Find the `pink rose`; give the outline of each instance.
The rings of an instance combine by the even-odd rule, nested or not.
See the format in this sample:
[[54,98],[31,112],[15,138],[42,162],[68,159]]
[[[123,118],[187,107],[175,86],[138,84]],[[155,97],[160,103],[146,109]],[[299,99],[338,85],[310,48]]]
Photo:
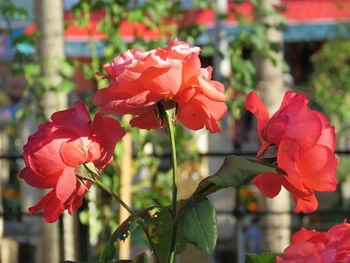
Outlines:
[[335,136],[334,127],[329,125],[327,118],[319,112],[310,109],[307,105],[308,101],[305,95],[289,91],[285,95],[281,107],[271,118],[259,96],[254,91],[249,94],[245,102],[246,109],[250,111],[256,115],[258,123],[258,131],[262,144],[258,152],[257,158],[262,159],[266,158],[275,159],[275,163],[280,171],[279,173],[263,173],[254,178],[253,182],[263,194],[270,198],[274,197],[279,193],[282,185],[291,192],[296,205],[295,212],[311,213],[317,209],[318,203],[313,191],[335,191],[338,182],[335,176],[338,161],[334,154],[335,148]]
[[89,114],[82,102],[76,102],[74,108],[57,112],[52,115],[50,121],[44,124],[40,125],[38,131],[29,137],[27,144],[24,147],[24,159],[26,166],[19,174],[30,186],[41,188],[53,188],[53,190],[46,194],[37,205],[29,209],[29,214],[34,214],[43,208],[45,221],[53,223],[66,208],[70,214],[82,204],[82,198],[91,186],[91,181],[85,179],[77,176],[78,169],[83,164],[91,162],[100,170],[113,160],[113,155],[116,142],[120,140],[125,134],[125,130],[120,125],[118,121],[109,117],[105,117],[100,113],[97,114],[92,122]]
[[346,263],[350,262],[350,225],[344,222],[333,227],[327,232],[318,232],[314,230],[310,231],[303,228],[292,236],[292,244],[284,250],[284,258],[276,257],[276,263],[332,263],[330,262],[338,263]]
[[107,75],[101,74],[111,81],[109,87],[97,91],[93,99],[93,103],[99,106],[100,110],[108,114],[129,114],[138,115],[130,121],[131,126],[147,129],[158,128],[165,125],[165,121],[160,118],[157,103],[177,108],[177,119],[187,128],[197,130],[205,127],[212,132],[221,131],[217,123],[225,114],[227,110],[225,103],[224,88],[221,83],[211,80],[212,67],[202,68],[199,58],[200,47],[189,47],[188,43],[178,41],[174,39],[167,48],[157,48],[147,52],[140,50],[129,50],[116,57],[113,62],[104,64]]

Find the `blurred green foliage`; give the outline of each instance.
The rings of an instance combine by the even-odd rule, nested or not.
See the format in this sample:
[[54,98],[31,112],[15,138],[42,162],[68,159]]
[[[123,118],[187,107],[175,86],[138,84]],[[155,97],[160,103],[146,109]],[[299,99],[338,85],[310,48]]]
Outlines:
[[[244,109],[243,104],[247,94],[254,89],[257,79],[257,71],[254,59],[260,57],[269,59],[275,63],[273,56],[271,56],[271,51],[282,51],[282,43],[278,43],[270,42],[267,37],[267,31],[272,28],[283,30],[285,23],[285,19],[278,9],[274,10],[265,10],[261,5],[261,0],[240,0],[231,8],[230,13],[234,15],[238,22],[238,31],[227,33],[227,37],[229,44],[227,52],[229,56],[232,74],[225,81],[230,84],[226,90],[228,100],[227,101],[230,111],[235,119],[239,119],[241,111]],[[259,14],[266,17],[274,16],[274,24],[269,23],[267,19],[263,20],[255,19],[246,13],[239,13],[236,9],[240,4],[244,4],[250,2],[253,8],[253,14]],[[288,68],[283,60],[284,68],[287,72]],[[227,18],[224,15],[222,19]]]
[[[339,26],[339,37],[333,40],[329,40],[322,45],[321,49],[316,52],[311,58],[313,69],[313,74],[311,75],[309,88],[312,92],[314,101],[319,105],[322,111],[329,119],[332,124],[336,127],[337,141],[338,145],[346,143],[349,139],[350,117],[350,41],[348,37],[350,30],[349,25],[345,24]],[[337,172],[337,178],[341,181],[345,180],[350,177],[350,167],[349,156],[345,155],[338,155],[339,161]]]
[[12,33],[8,30],[13,28],[11,25],[13,20],[22,20],[27,18],[28,16],[27,10],[19,6],[18,6],[10,0],[1,0],[0,5],[0,15],[2,19],[6,22],[7,26],[6,28],[2,28],[0,32],[3,33]]
[[337,134],[342,135],[347,132],[350,126],[349,120],[350,116],[350,40],[341,38],[327,41],[317,53],[312,56],[312,61],[314,69],[311,79],[311,86],[315,100],[321,107],[323,111],[337,127]]
[[346,180],[350,175],[350,156],[346,155],[338,155],[339,162],[337,170],[337,179],[341,181]]

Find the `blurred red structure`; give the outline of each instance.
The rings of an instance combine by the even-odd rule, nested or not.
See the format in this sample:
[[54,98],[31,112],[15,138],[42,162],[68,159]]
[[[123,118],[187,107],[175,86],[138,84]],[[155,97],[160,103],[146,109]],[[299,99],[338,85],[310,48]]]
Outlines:
[[[276,6],[276,9],[281,11],[285,17],[289,25],[298,24],[302,24],[333,23],[346,21],[350,19],[350,0],[284,0],[282,6]],[[88,26],[80,27],[74,24],[69,25],[65,33],[66,41],[88,41],[88,37],[92,37],[96,40],[103,40],[105,36],[97,28],[99,22],[106,13],[102,10],[92,12],[91,17],[91,22]],[[149,29],[146,25],[140,23],[136,24],[128,21],[124,21],[121,26],[119,33],[126,40],[132,41],[134,35],[140,36],[147,40],[157,37],[158,33],[154,30]],[[215,28],[215,12],[211,9],[203,9],[194,11],[185,10],[185,12],[191,12],[184,15],[185,19],[182,23],[197,23],[206,26],[208,29]],[[249,19],[253,19],[253,9],[251,3],[244,3],[240,4],[230,3],[227,12],[228,16],[225,23],[228,28],[237,26],[236,13]],[[72,13],[67,9],[64,14],[65,19],[68,23],[72,18]],[[26,33],[30,33],[35,30],[35,26],[31,25],[26,28]],[[164,23],[174,23],[170,19]]]

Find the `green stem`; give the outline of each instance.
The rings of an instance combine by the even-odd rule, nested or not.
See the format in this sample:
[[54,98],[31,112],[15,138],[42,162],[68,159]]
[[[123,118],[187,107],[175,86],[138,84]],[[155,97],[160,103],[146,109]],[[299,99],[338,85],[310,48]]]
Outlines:
[[168,263],[173,263],[175,258],[176,235],[177,233],[177,225],[176,221],[177,217],[177,188],[178,182],[177,173],[177,157],[176,153],[175,132],[175,125],[169,112],[165,110],[165,117],[167,122],[170,141],[171,141],[172,159],[173,170],[172,177],[172,222],[173,220],[172,228],[171,241],[169,257]]
[[130,207],[115,193],[106,185],[95,176],[93,176],[94,178],[94,182],[119,202],[132,216],[137,216],[138,221],[142,228],[148,240],[152,250],[153,250],[156,260],[157,263],[161,263],[160,258],[155,248],[153,241],[148,232],[147,227],[143,221],[141,217],[136,215]]
[[108,193],[120,203],[131,215],[134,215],[134,213],[130,207],[115,193],[107,186],[101,181],[97,178],[95,176],[95,178],[94,182],[98,185],[105,191]]

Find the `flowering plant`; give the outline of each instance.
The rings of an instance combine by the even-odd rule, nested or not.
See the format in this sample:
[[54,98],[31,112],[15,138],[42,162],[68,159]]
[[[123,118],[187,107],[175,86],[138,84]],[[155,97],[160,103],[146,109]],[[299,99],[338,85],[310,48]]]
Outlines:
[[287,263],[328,262],[332,262],[343,263],[350,262],[350,224],[344,223],[336,225],[326,232],[318,232],[314,230],[309,231],[304,228],[295,233],[292,237],[290,246],[285,249],[284,254],[284,258],[277,256],[276,263]]
[[66,209],[71,213],[82,204],[82,198],[91,186],[91,180],[83,174],[84,167],[90,164],[94,166],[97,170],[101,170],[112,161],[115,144],[125,135],[125,131],[116,120],[109,117],[104,117],[101,113],[97,114],[92,122],[89,114],[85,106],[80,102],[76,102],[74,108],[54,113],[51,117],[50,121],[41,125],[36,133],[29,137],[28,142],[24,147],[24,158],[26,166],[21,172],[19,176],[25,180],[30,186],[41,188],[55,188],[44,196],[40,202],[35,206],[29,209],[30,214],[34,214],[43,208],[45,221],[50,222],[55,222],[61,213]]
[[131,114],[139,116],[130,121],[131,126],[147,129],[159,128],[166,125],[165,119],[160,115],[159,104],[168,109],[176,106],[176,119],[189,129],[197,130],[205,127],[212,132],[221,131],[217,123],[225,114],[227,110],[225,103],[224,87],[221,83],[211,80],[212,67],[202,68],[199,58],[200,47],[189,47],[188,43],[173,39],[167,48],[157,48],[147,52],[140,50],[129,50],[116,57],[112,62],[102,65],[108,74],[98,73],[111,81],[109,87],[99,90],[94,97],[93,101],[95,105],[99,105],[101,111],[108,114]]
[[255,92],[251,92],[248,96],[245,103],[246,108],[257,116],[258,122],[258,133],[262,143],[258,153],[257,159],[272,159],[278,169],[278,173],[273,173],[269,172],[261,174],[253,179],[253,183],[268,197],[275,197],[279,192],[282,185],[291,192],[296,205],[295,212],[300,212],[309,213],[316,210],[318,203],[313,191],[335,191],[338,182],[335,176],[338,161],[334,154],[335,146],[335,137],[334,126],[329,126],[329,122],[324,115],[307,107],[308,100],[304,94],[299,94],[288,90],[285,95],[280,109],[270,118],[268,113],[264,105],[259,97]]
[[[24,148],[24,157],[26,166],[19,175],[30,185],[40,188],[55,188],[35,206],[29,209],[32,214],[44,209],[44,219],[48,222],[54,222],[66,208],[70,213],[81,205],[83,196],[93,184],[98,185],[120,203],[131,214],[115,231],[106,245],[99,262],[108,263],[116,257],[116,241],[123,240],[138,226],[143,229],[156,263],[173,263],[176,255],[182,251],[187,243],[192,243],[198,248],[210,254],[216,246],[217,231],[215,210],[206,196],[226,187],[239,187],[251,181],[267,196],[272,197],[277,195],[282,185],[292,193],[297,206],[295,211],[311,212],[317,208],[317,201],[312,191],[334,191],[337,181],[334,176],[337,160],[334,155],[335,143],[334,127],[328,125],[328,121],[322,114],[308,108],[306,97],[301,94],[287,92],[281,108],[270,118],[263,104],[256,93],[249,94],[246,101],[246,108],[257,116],[259,136],[263,143],[255,161],[238,156],[227,156],[222,165],[216,173],[202,180],[190,197],[184,200],[177,200],[177,154],[175,138],[175,126],[177,121],[189,129],[196,130],[206,127],[211,133],[220,131],[218,122],[222,119],[226,112],[224,89],[221,83],[211,80],[212,67],[202,68],[199,58],[200,49],[174,39],[167,48],[157,48],[150,51],[136,50],[128,50],[116,57],[112,63],[107,63],[103,66],[108,74],[98,73],[110,81],[109,86],[96,92],[92,102],[99,107],[100,111],[92,121],[85,107],[81,102],[77,102],[74,108],[54,113],[50,121],[40,126],[38,131],[30,137]],[[124,135],[125,131],[116,120],[110,117],[106,117],[102,114],[130,114],[137,115],[130,122],[131,126],[146,129],[167,127],[172,153],[172,197],[170,206],[154,206],[135,211],[124,202],[118,195],[100,181],[100,171],[111,162],[115,145]],[[147,262],[147,257],[143,254],[131,262]],[[155,234],[149,229],[161,229]],[[317,157],[317,164],[312,163]]]

